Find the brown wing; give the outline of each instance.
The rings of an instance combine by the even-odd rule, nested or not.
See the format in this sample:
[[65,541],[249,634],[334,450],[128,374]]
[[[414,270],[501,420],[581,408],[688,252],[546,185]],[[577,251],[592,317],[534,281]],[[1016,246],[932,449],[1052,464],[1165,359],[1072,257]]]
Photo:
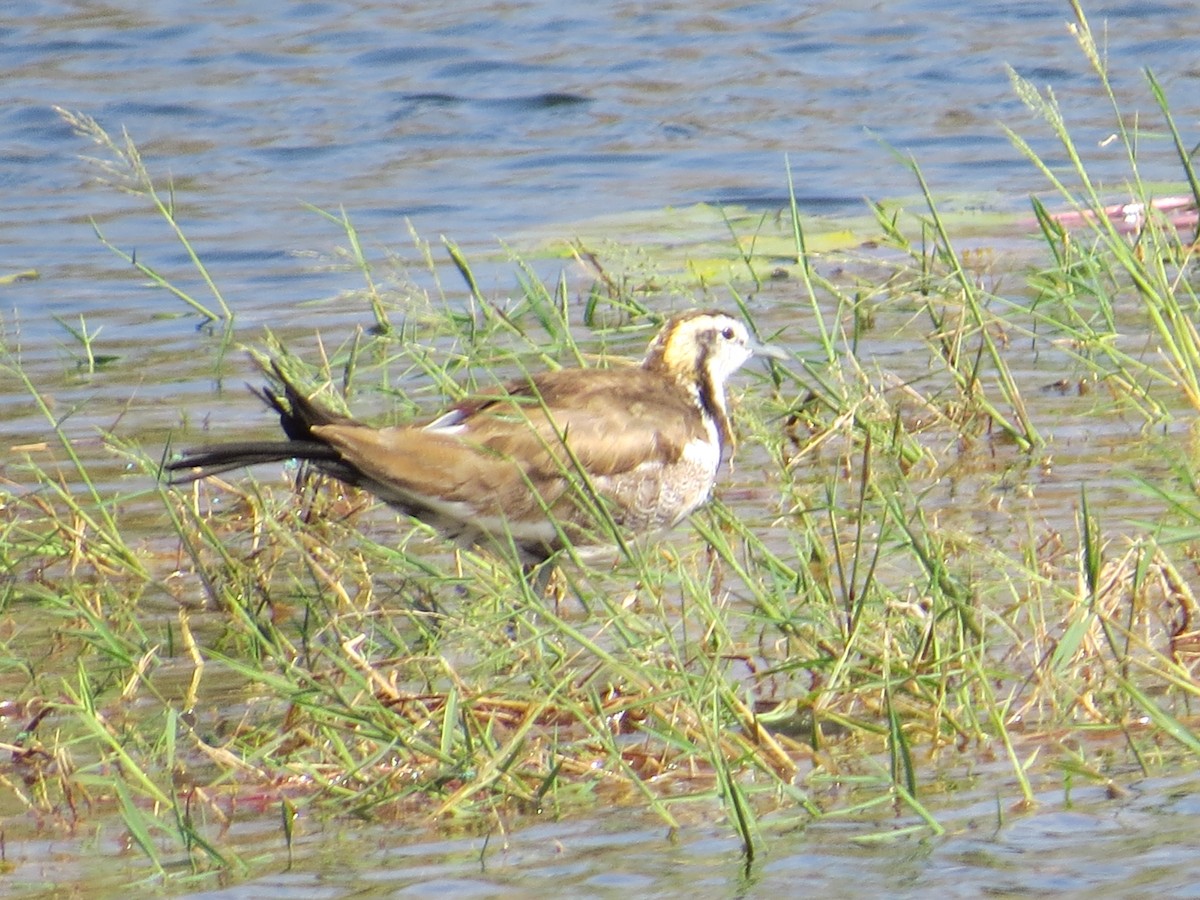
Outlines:
[[385,500],[407,507],[430,507],[431,501],[464,502],[476,507],[502,509],[529,494],[520,469],[511,460],[484,450],[461,437],[409,427],[376,429],[359,425],[331,425],[314,428],[314,434],[334,448],[342,460],[362,476],[364,485]]
[[339,423],[313,427],[312,433],[335,448],[343,460],[374,482],[372,489],[385,498],[405,505],[435,496],[443,501],[485,504],[513,516],[531,502],[529,485],[536,487],[544,502],[553,503],[565,488],[562,475],[574,466],[562,447],[564,440],[585,470],[596,476],[620,475],[655,457],[669,463],[678,460],[689,440],[705,436],[702,416],[681,390],[659,375],[632,368],[612,370],[564,370],[510,385],[505,395],[462,406],[459,413],[441,417],[432,428],[396,427],[376,430],[359,424]]
[[659,375],[637,368],[606,370],[568,370],[540,374],[536,379],[509,384],[507,397],[492,401],[469,419],[470,439],[504,456],[529,461],[528,470],[547,474],[561,472],[563,440],[585,470],[594,475],[613,476],[632,470],[649,459],[677,462],[690,439],[707,437],[699,409],[680,388]]

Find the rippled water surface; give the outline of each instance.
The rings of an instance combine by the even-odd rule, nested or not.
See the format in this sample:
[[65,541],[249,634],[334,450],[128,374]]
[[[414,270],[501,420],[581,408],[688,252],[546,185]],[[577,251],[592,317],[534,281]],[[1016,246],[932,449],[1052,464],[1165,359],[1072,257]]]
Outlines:
[[[96,179],[103,173],[79,158],[95,151],[57,116],[54,105],[89,114],[117,137],[126,129],[161,185],[171,181],[180,221],[237,318],[236,339],[256,340],[264,324],[341,336],[370,321],[366,309],[339,298],[363,285],[361,274],[338,254],[346,235],[305,204],[349,214],[373,259],[392,252],[419,265],[408,228],[436,244],[444,234],[473,256],[484,291],[503,294],[513,289],[512,265],[489,263],[501,240],[520,243],[522,233],[570,240],[579,224],[603,216],[707,202],[780,209],[786,197],[785,156],[790,162],[803,215],[861,214],[864,199],[914,195],[914,177],[894,154],[914,154],[934,191],[1020,212],[1045,179],[1010,146],[998,123],[1020,130],[1053,162],[1062,157],[1011,91],[1006,65],[1056,91],[1096,177],[1120,199],[1128,168],[1112,134],[1111,109],[1068,29],[1069,9],[1040,2],[963,5],[853,2],[821,4],[638,4],[458,3],[447,9],[410,3],[12,3],[0,17],[0,276],[36,270],[38,278],[0,287],[4,329],[30,372],[57,378],[79,358],[65,325],[99,335],[94,348],[120,362],[85,383],[56,385],[55,400],[75,407],[78,434],[121,417],[132,432],[161,434],[170,426],[159,403],[210,408],[216,339],[206,339],[181,303],[141,278],[95,239],[93,220],[113,243],[209,304],[213,300],[170,231],[144,202]],[[1188,4],[1097,4],[1088,11],[1104,40],[1124,113],[1157,120],[1139,70],[1152,65],[1169,94],[1179,123],[1196,120],[1199,72],[1186,26],[1193,16]],[[0,383],[0,416],[20,440],[37,440],[42,421],[19,390]],[[1141,175],[1178,180],[1174,149],[1162,137],[1143,140]],[[234,420],[256,411],[251,400],[224,407]],[[798,345],[811,336],[800,321],[791,328]],[[450,292],[462,285],[452,272],[442,280]]]
[[[335,826],[296,838],[295,866],[224,889],[209,890],[195,896],[226,898],[438,897],[457,898],[504,896],[542,897],[689,896],[702,898],[792,896],[858,897],[867,895],[973,897],[988,895],[1067,896],[1197,896],[1195,864],[1191,861],[1200,784],[1194,776],[1133,780],[1118,797],[1094,786],[1071,793],[1037,794],[1037,811],[1014,814],[994,787],[968,788],[946,798],[954,809],[936,809],[950,833],[945,837],[920,839],[899,832],[908,819],[879,822],[881,837],[864,841],[861,824],[822,822],[771,840],[770,849],[748,868],[741,859],[738,845],[723,828],[695,825],[674,836],[657,823],[622,810],[564,823],[529,826],[506,837],[420,839],[376,826]],[[77,884],[87,896],[116,896],[123,868],[119,859],[101,864],[70,841],[17,846],[22,878],[44,886]],[[243,827],[237,836],[242,852],[278,853],[276,823],[266,822],[259,831]]]
[[[1009,86],[1006,64],[1059,94],[1100,178],[1125,179],[1121,150],[1094,148],[1112,132],[1109,108],[1067,28],[1066,3],[944,4],[851,2],[816,4],[641,4],[457,3],[448,8],[409,3],[10,3],[0,26],[0,186],[0,258],[5,270],[36,268],[42,280],[5,291],[5,308],[19,310],[26,332],[44,340],[47,314],[86,316],[115,340],[128,333],[166,341],[192,340],[186,323],[154,324],[147,320],[170,299],[144,291],[94,239],[88,217],[97,218],[112,241],[170,273],[185,271],[180,250],[143,206],[95,181],[77,156],[89,150],[54,113],[52,104],[90,114],[115,134],[126,128],[155,174],[175,179],[175,199],[190,235],[247,328],[359,282],[354,272],[328,272],[295,254],[326,254],[342,236],[302,204],[347,211],[371,245],[404,248],[407,220],[428,239],[445,233],[466,248],[488,247],[531,228],[555,230],[599,215],[704,202],[782,204],[786,191],[784,156],[789,156],[804,213],[858,211],[863,199],[913,194],[913,178],[888,149],[916,155],[935,191],[1000,197],[1017,209],[1046,183],[1009,145],[997,122],[1028,130],[1037,147],[1050,151]],[[1097,4],[1089,10],[1099,31],[1107,23],[1108,51],[1127,114],[1152,113],[1139,68],[1152,66],[1170,93],[1179,122],[1194,120],[1199,93],[1189,4]],[[1171,149],[1161,140],[1144,147],[1143,178],[1176,177]]]
[[[1060,155],[1012,92],[1006,66],[1057,92],[1095,176],[1119,199],[1128,166],[1111,135],[1111,109],[1068,29],[1069,5],[1043,2],[941,4],[927,1],[795,3],[307,2],[15,2],[0,11],[0,276],[36,270],[37,275],[0,286],[2,333],[87,452],[103,456],[94,428],[156,445],[183,422],[207,421],[218,408],[226,426],[271,427],[236,375],[212,376],[222,343],[176,300],[147,284],[96,239],[93,220],[111,242],[208,299],[185,253],[145,203],[103,182],[80,156],[94,152],[52,109],[56,105],[92,116],[115,136],[126,130],[161,183],[171,178],[180,220],[237,316],[235,340],[255,341],[264,327],[320,331],[336,343],[370,320],[369,310],[340,298],[363,281],[338,253],[346,235],[307,205],[348,213],[373,259],[392,252],[416,261],[409,229],[434,242],[443,234],[477,257],[485,293],[513,290],[513,267],[494,260],[500,241],[573,236],[581,222],[703,202],[774,210],[786,205],[786,156],[805,216],[860,215],[863,199],[914,195],[913,176],[894,154],[913,154],[935,192],[1020,215],[1047,183],[1011,146],[997,123],[1013,126],[1054,162]],[[370,847],[347,860],[339,826],[301,836],[302,861],[292,872],[208,896],[365,896],[616,895],[921,894],[1150,892],[1196,895],[1194,776],[1135,782],[1125,795],[1044,796],[1038,809],[1007,817],[995,786],[985,781],[945,799],[946,838],[862,843],[858,828],[825,823],[773,840],[771,853],[747,874],[726,829],[695,824],[670,839],[658,825],[616,813],[524,830],[489,845],[374,828],[348,836]],[[1192,132],[1200,114],[1200,78],[1192,3],[1091,3],[1124,113],[1157,117],[1140,72],[1148,65],[1164,84],[1177,121]],[[1080,472],[1096,475],[1098,496],[1121,503],[1129,489],[1102,478],[1137,426],[1118,422],[1103,433],[1062,433],[1063,496],[1077,494]],[[86,879],[87,840],[14,845],[10,834],[6,852],[32,890]],[[20,384],[0,373],[0,425],[6,447],[45,439],[45,420]],[[1174,150],[1165,139],[1146,139],[1140,161],[1142,178],[1178,180]],[[96,334],[96,351],[119,359],[90,378],[73,374],[78,348],[65,326]],[[246,848],[279,840],[275,822],[239,837]],[[814,341],[804,322],[791,322],[793,349]],[[904,348],[879,346],[879,358],[900,359]],[[443,281],[453,296],[462,282],[450,271]]]

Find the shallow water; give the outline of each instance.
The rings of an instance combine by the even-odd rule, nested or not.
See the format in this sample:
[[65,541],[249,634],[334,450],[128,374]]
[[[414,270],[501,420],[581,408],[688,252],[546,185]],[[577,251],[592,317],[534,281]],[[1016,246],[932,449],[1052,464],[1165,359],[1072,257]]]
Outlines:
[[[826,821],[781,831],[751,866],[744,864],[738,844],[723,827],[695,823],[674,834],[652,819],[623,810],[600,812],[581,820],[529,825],[506,836],[442,838],[395,826],[298,823],[291,868],[284,870],[276,822],[240,827],[232,837],[245,855],[271,854],[282,861],[272,872],[237,884],[193,894],[207,898],[470,897],[512,896],[535,897],[689,896],[702,897],[808,895],[843,897],[870,895],[967,897],[1001,894],[1121,897],[1148,893],[1184,897],[1197,896],[1196,869],[1191,859],[1200,783],[1195,774],[1125,779],[1116,793],[1099,787],[1037,793],[1035,809],[1018,813],[1008,809],[1000,772],[983,772],[929,806],[948,830],[940,837],[916,837],[903,831],[911,819],[881,817],[869,837],[860,823]],[[87,896],[115,896],[136,871],[118,857],[101,862],[92,856],[98,848],[60,838],[54,841],[10,843],[8,859],[19,864],[20,880],[12,896],[31,896],[51,887],[82,890]]]
[[[1094,175],[1119,199],[1128,167],[1111,135],[1111,111],[1067,28],[1068,8],[1041,2],[945,5],[927,2],[635,4],[459,3],[448,9],[417,3],[80,3],[8,3],[0,24],[0,276],[35,269],[39,277],[0,287],[3,336],[105,484],[131,493],[139,483],[103,450],[96,428],[159,447],[175,428],[273,428],[241,383],[253,370],[235,353],[220,367],[221,341],[172,297],[150,288],[94,238],[92,219],[112,241],[200,295],[205,293],[181,248],[144,203],[100,182],[79,156],[93,151],[52,110],[54,104],[92,115],[115,136],[126,128],[155,176],[170,179],[186,231],[237,314],[235,340],[255,341],[266,324],[292,336],[318,329],[334,344],[371,321],[368,309],[341,296],[362,286],[361,275],[338,254],[345,234],[303,205],[347,211],[375,260],[390,250],[416,262],[408,228],[435,242],[443,233],[467,250],[489,295],[513,291],[512,265],[494,257],[498,240],[573,236],[581,222],[703,202],[774,210],[785,205],[787,156],[803,214],[838,217],[860,214],[863,199],[914,195],[913,178],[890,149],[915,156],[934,191],[1020,215],[1046,182],[1009,144],[996,122],[1011,125],[1057,164],[1062,157],[1011,91],[1004,65],[1057,92]],[[1035,811],[997,818],[997,807],[1015,796],[1001,770],[941,799],[947,837],[862,843],[874,826],[822,822],[772,837],[769,854],[747,873],[726,828],[695,823],[670,840],[658,823],[619,812],[522,829],[504,839],[437,839],[406,829],[302,823],[295,869],[208,896],[561,895],[565,884],[580,895],[780,893],[802,884],[813,893],[1139,892],[1192,893],[1200,877],[1190,845],[1196,776],[1128,780],[1119,799],[1090,788],[1069,798],[1047,794]],[[1124,468],[1152,477],[1170,462],[1148,454],[1140,421],[1088,417],[1092,398],[1041,398],[1054,423],[1054,466],[996,465],[982,481],[948,475],[928,501],[987,530],[987,504],[1034,483],[1048,529],[1072,529],[1082,482],[1096,506],[1122,516],[1146,503]],[[1124,2],[1089,5],[1093,26],[1102,33],[1123,110],[1161,132],[1139,70],[1149,65],[1163,83],[1182,128],[1200,118],[1192,4]],[[114,894],[127,873],[118,859],[97,873],[88,837],[44,840],[6,830],[7,885],[29,895],[66,883]],[[0,375],[0,417],[6,447],[47,440],[44,417],[7,372]],[[1142,178],[1178,180],[1170,143],[1151,133],[1140,143]],[[54,316],[96,335],[96,351],[120,358],[91,376],[75,370],[78,347]],[[242,853],[280,854],[275,814],[235,838]],[[727,496],[770,507],[746,462],[727,481]],[[1025,385],[1050,384],[1062,374],[1062,360],[1042,355],[1017,374]],[[879,339],[863,352],[881,367],[902,372],[907,346]],[[805,322],[771,321],[787,325],[787,346],[803,354],[815,341]],[[466,302],[455,273],[442,273],[448,292]],[[1193,439],[1186,422],[1165,435],[1169,443]],[[371,848],[347,858],[346,843]]]
[[[1066,26],[1068,10],[1038,2],[941,7],[920,1],[856,2],[797,7],[769,4],[598,5],[564,14],[552,4],[464,3],[438,11],[421,4],[229,3],[219,5],[90,3],[9,4],[0,31],[0,96],[3,270],[38,269],[41,280],[5,289],[5,311],[17,309],[30,351],[61,335],[46,315],[85,316],[110,339],[193,347],[189,321],[155,322],[152,312],[183,312],[168,296],[146,290],[95,240],[88,219],[94,217],[113,241],[171,275],[188,270],[181,250],[141,204],[95,181],[77,156],[90,150],[51,110],[53,104],[92,115],[115,135],[127,128],[154,174],[175,180],[175,196],[189,234],[248,331],[287,312],[328,327],[348,325],[334,303],[308,311],[298,304],[359,285],[358,274],[313,263],[344,242],[341,233],[301,204],[348,211],[370,247],[405,250],[407,220],[428,240],[445,233],[470,251],[534,228],[562,227],[601,215],[705,202],[781,206],[786,195],[784,156],[790,157],[802,211],[809,214],[859,211],[862,199],[914,194],[916,185],[889,150],[915,154],[935,192],[1000,197],[1017,210],[1047,184],[1009,145],[997,123],[1021,130],[1052,160],[1061,159],[1009,88],[1006,64],[1059,95],[1097,179],[1119,187],[1127,168],[1117,145],[1096,146],[1111,134],[1111,113]],[[1108,23],[1107,50],[1124,110],[1158,128],[1139,71],[1150,65],[1164,84],[1180,123],[1195,119],[1198,78],[1185,3],[1108,3],[1089,8],[1098,33]],[[1143,178],[1177,178],[1171,146],[1150,137],[1141,144]]]

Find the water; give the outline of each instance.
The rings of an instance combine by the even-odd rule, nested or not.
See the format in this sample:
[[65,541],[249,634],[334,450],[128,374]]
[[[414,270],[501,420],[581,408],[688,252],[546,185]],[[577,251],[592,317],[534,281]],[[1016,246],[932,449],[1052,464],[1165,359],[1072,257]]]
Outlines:
[[[892,151],[915,154],[934,190],[1021,211],[1046,182],[1008,143],[997,122],[1019,129],[1052,161],[1062,157],[1010,90],[1005,64],[1057,91],[1096,179],[1109,181],[1118,200],[1127,169],[1116,144],[1100,145],[1113,131],[1109,108],[1067,28],[1069,10],[1038,2],[940,7],[926,2],[856,2],[833,4],[596,5],[567,12],[547,3],[457,4],[452,11],[411,3],[101,4],[86,3],[9,4],[0,25],[0,276],[35,269],[41,278],[0,288],[0,318],[33,374],[56,377],[75,362],[75,342],[54,317],[98,335],[96,351],[119,357],[119,364],[82,386],[61,385],[56,400],[88,410],[71,425],[78,436],[121,415],[133,433],[165,433],[161,400],[186,406],[211,392],[213,344],[197,353],[196,321],[178,301],[152,288],[94,238],[93,219],[111,241],[207,302],[213,302],[178,243],[145,203],[96,181],[96,170],[78,158],[93,151],[51,108],[85,111],[118,137],[126,128],[161,187],[171,180],[182,224],[238,317],[236,338],[255,341],[265,323],[345,335],[369,317],[338,298],[362,285],[361,275],[336,254],[346,237],[303,204],[349,213],[374,259],[387,250],[414,259],[407,224],[428,240],[449,236],[477,261],[486,291],[512,290],[511,266],[487,267],[487,254],[528,232],[566,240],[595,217],[705,202],[780,208],[786,200],[785,156],[806,216],[860,213],[863,199],[912,195],[916,184]],[[1153,65],[1184,124],[1197,118],[1197,71],[1190,41],[1177,24],[1191,14],[1187,4],[1097,4],[1089,12],[1106,45],[1123,109],[1158,127],[1139,69]],[[22,392],[0,384],[0,415],[22,442],[36,440],[42,428]],[[1165,139],[1143,139],[1142,177],[1175,178],[1174,152]],[[141,374],[170,372],[167,385]]]
[[[430,241],[444,234],[481,258],[526,235],[571,237],[581,222],[703,202],[775,209],[786,203],[785,156],[805,215],[844,216],[860,212],[863,199],[912,195],[916,185],[892,153],[914,154],[933,190],[1019,211],[1047,184],[1011,146],[996,123],[1008,123],[1056,163],[1062,156],[1009,88],[1006,63],[1039,85],[1053,85],[1095,176],[1120,200],[1126,164],[1112,133],[1111,111],[1067,27],[1067,4],[894,2],[593,4],[349,2],[81,2],[7,3],[0,29],[0,276],[34,268],[40,277],[0,287],[3,332],[84,451],[100,454],[96,426],[157,446],[179,422],[222,414],[263,428],[262,414],[235,377],[213,375],[218,344],[176,300],[150,288],[95,239],[93,219],[111,241],[203,295],[184,252],[144,203],[100,183],[79,156],[92,151],[51,109],[56,105],[92,115],[115,136],[126,128],[161,184],[169,177],[187,233],[238,315],[236,339],[254,341],[264,326],[318,329],[337,341],[370,318],[337,298],[361,286],[361,275],[336,257],[345,235],[304,205],[347,211],[375,259],[387,248],[411,257],[409,225]],[[655,825],[618,814],[517,832],[486,866],[477,840],[423,843],[420,835],[368,829],[364,837],[378,847],[345,870],[340,837],[316,830],[303,838],[311,860],[289,876],[216,893],[212,896],[343,896],[369,880],[380,894],[561,893],[562,884],[595,896],[629,893],[767,894],[805,885],[829,895],[870,886],[890,892],[1182,890],[1197,880],[1185,823],[1193,781],[1150,783],[1120,802],[1092,795],[1072,807],[1059,797],[997,829],[991,788],[949,798],[939,817],[955,826],[946,840],[863,848],[830,824],[782,839],[748,883],[727,831],[696,827],[669,843]],[[1105,45],[1122,109],[1161,133],[1140,69],[1154,68],[1185,131],[1200,118],[1192,3],[1092,3],[1087,10]],[[45,424],[22,387],[0,373],[0,416],[6,445],[45,439]],[[82,316],[98,350],[120,360],[90,378],[70,375],[78,349],[56,317],[77,328]],[[1143,178],[1177,179],[1174,150],[1151,135],[1141,142]],[[61,875],[54,846],[19,850],[50,883]],[[484,264],[485,292],[512,289],[511,266]],[[1103,472],[1106,463],[1090,455],[1077,464]],[[1127,433],[1118,430],[1099,446],[1117,446]],[[800,321],[793,340],[810,339]]]
[[[293,869],[265,874],[227,888],[208,890],[195,896],[224,900],[258,898],[415,897],[462,898],[506,896],[541,897],[693,896],[699,898],[794,896],[856,897],[865,895],[974,897],[999,894],[1120,897],[1152,894],[1185,897],[1197,896],[1192,855],[1198,784],[1193,775],[1131,780],[1117,797],[1098,787],[1038,795],[1035,814],[1011,815],[987,788],[968,789],[951,795],[958,812],[942,816],[950,832],[937,840],[903,835],[866,843],[855,825],[826,821],[778,839],[748,872],[727,830],[698,825],[676,838],[654,820],[619,810],[571,822],[529,826],[506,837],[456,837],[398,841],[393,828],[299,824]],[[121,882],[105,878],[111,866],[85,860],[81,871],[66,863],[68,844],[36,849],[61,858],[41,872],[45,885],[82,885],[88,896],[115,896]],[[246,850],[277,853],[278,835],[267,825],[260,833],[242,832],[239,843]],[[39,870],[33,865],[20,869],[26,876]],[[345,853],[347,839],[357,848]]]
[[[46,334],[45,313],[87,317],[112,332],[147,329],[146,314],[171,302],[145,292],[95,240],[87,217],[96,217],[115,242],[170,273],[186,269],[180,250],[155,220],[121,194],[93,183],[76,156],[89,150],[50,109],[54,104],[91,114],[111,131],[129,130],[154,174],[174,177],[183,221],[247,326],[357,282],[355,273],[314,271],[292,254],[329,251],[341,236],[301,204],[346,210],[371,244],[404,248],[408,219],[424,237],[446,234],[467,248],[494,246],[528,228],[562,227],[600,215],[704,202],[781,204],[785,195],[784,156],[791,159],[802,209],[811,214],[856,211],[863,200],[914,193],[912,177],[887,148],[916,155],[936,191],[1002,196],[1018,208],[1046,183],[1009,145],[996,123],[1033,126],[1009,85],[1004,64],[1056,90],[1102,178],[1123,178],[1119,148],[1095,148],[1112,131],[1109,111],[1066,25],[1069,9],[1039,2],[953,5],[853,1],[835,4],[595,4],[568,12],[546,3],[459,3],[451,11],[416,3],[278,3],[10,4],[0,28],[2,271],[37,268],[41,281],[5,290],[4,310],[19,309],[26,330]],[[1108,49],[1124,108],[1155,120],[1138,68],[1154,67],[1184,124],[1196,118],[1197,77],[1186,4],[1097,4],[1089,10],[1098,30],[1109,21]],[[1169,145],[1147,140],[1143,177],[1175,177]],[[186,322],[152,329],[156,339],[191,339]]]

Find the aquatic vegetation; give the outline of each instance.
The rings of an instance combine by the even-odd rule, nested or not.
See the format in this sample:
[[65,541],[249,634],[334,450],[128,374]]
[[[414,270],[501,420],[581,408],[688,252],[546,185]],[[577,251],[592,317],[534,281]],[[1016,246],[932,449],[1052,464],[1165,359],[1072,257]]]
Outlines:
[[[1132,232],[1115,226],[1049,96],[1017,79],[1017,90],[1064,142],[1078,188],[1027,150],[1059,192],[1063,215],[1035,202],[1039,248],[1005,256],[1013,235],[963,241],[912,161],[922,206],[871,208],[875,241],[825,266],[794,203],[779,219],[787,251],[727,218],[730,280],[717,288],[686,265],[632,278],[604,248],[574,245],[588,277],[543,279],[528,258],[515,262],[516,296],[489,297],[461,250],[446,241],[447,266],[421,243],[430,271],[423,290],[376,268],[346,215],[332,214],[365,281],[359,301],[367,328],[334,346],[270,334],[254,348],[333,396],[402,420],[520,370],[599,360],[644,344],[677,294],[735,307],[762,338],[793,348],[793,360],[759,371],[738,405],[739,450],[714,502],[664,542],[631,543],[615,566],[566,562],[545,597],[524,578],[518,558],[453,550],[359,494],[299,471],[272,485],[269,472],[171,489],[158,476],[167,448],[109,432],[103,447],[126,471],[105,485],[7,339],[0,369],[22,385],[54,451],[15,446],[0,489],[0,635],[8,757],[0,772],[6,841],[39,827],[63,834],[117,829],[145,862],[139,877],[190,884],[278,862],[309,823],[354,817],[416,829],[500,834],[533,817],[572,817],[604,804],[650,812],[669,830],[721,817],[751,863],[779,832],[826,820],[853,822],[863,843],[943,832],[942,810],[964,782],[994,782],[997,818],[1021,814],[1044,793],[1090,782],[1117,792],[1129,774],[1197,764],[1195,563],[1200,507],[1190,425],[1200,397],[1193,237],[1152,213]],[[94,121],[73,119],[136,172],[138,186],[188,247],[171,203],[155,191],[132,141],[110,141]],[[1193,194],[1197,180],[1160,85],[1148,78]],[[214,307],[162,285],[204,321],[236,319],[213,286]],[[274,847],[246,849],[235,826],[270,820]],[[1136,179],[1136,142],[1127,134],[1134,200],[1153,210],[1152,191]],[[68,327],[88,368],[100,365],[84,323]],[[1138,490],[1137,515],[1115,501]]]

